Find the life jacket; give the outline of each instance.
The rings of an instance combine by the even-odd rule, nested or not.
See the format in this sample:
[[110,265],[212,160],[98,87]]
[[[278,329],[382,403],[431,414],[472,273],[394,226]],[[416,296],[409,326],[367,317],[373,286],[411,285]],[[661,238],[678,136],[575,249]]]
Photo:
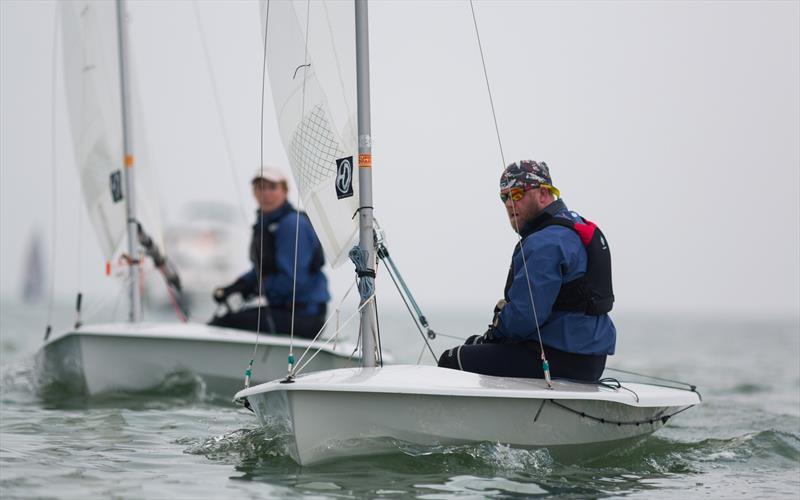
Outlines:
[[[283,209],[283,211],[276,220],[264,225],[265,230],[262,238],[260,235],[262,226],[261,221],[257,221],[253,226],[253,230],[250,248],[250,260],[256,270],[261,269],[261,275],[264,276],[277,273],[276,248],[275,234],[282,220],[291,213],[297,211],[290,206]],[[325,263],[323,251],[320,244],[316,242],[313,256],[309,269],[309,273],[315,273],[321,270]],[[305,212],[297,212],[302,217],[310,224],[310,220]],[[263,239],[263,255],[261,249],[262,241]],[[260,267],[259,265],[263,258],[263,262]]]
[[[577,223],[569,219],[544,213],[539,216],[521,235],[523,239],[549,226],[559,226],[571,229],[578,235],[587,253],[587,269],[584,275],[574,280],[562,284],[553,306],[553,311],[565,311],[582,312],[588,315],[597,316],[608,313],[612,310],[614,300],[609,246],[605,237],[599,228],[591,221],[581,218],[583,222]],[[514,276],[513,262],[507,278],[505,290],[506,301]]]

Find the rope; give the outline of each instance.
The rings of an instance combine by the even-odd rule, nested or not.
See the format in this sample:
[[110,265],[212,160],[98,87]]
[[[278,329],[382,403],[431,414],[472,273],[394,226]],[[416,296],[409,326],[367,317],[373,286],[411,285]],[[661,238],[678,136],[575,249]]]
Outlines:
[[47,340],[52,330],[52,322],[54,303],[54,294],[56,271],[57,231],[56,233],[57,207],[57,200],[56,177],[57,173],[56,166],[56,111],[57,49],[59,18],[59,13],[62,6],[55,8],[52,53],[51,110],[51,232],[51,276],[48,293],[47,323],[46,325],[45,340]]
[[[518,238],[518,244],[523,263],[523,267],[528,288],[530,300],[534,316],[534,321],[538,340],[540,348],[543,370],[548,387],[552,389],[552,386],[548,363],[542,341],[537,312],[536,310],[529,273],[517,219],[514,217],[515,228]],[[493,120],[502,162],[502,168],[505,169],[506,162],[500,135],[498,122],[489,81],[488,74],[473,3],[473,0],[470,0],[470,6],[484,75],[492,113]],[[512,209],[516,215],[516,207],[513,198],[511,198],[512,205]]]
[[[298,212],[295,229],[295,238],[293,268],[292,301],[290,328],[290,348],[289,350],[287,376],[291,376],[293,370],[294,364],[293,348],[294,344],[294,331],[296,311],[297,263],[299,240],[299,228],[300,216]],[[310,5],[310,0],[307,0],[306,9],[305,37],[304,44],[304,69],[311,65],[308,62],[308,41],[309,37]],[[301,122],[305,112],[307,71],[303,70],[303,75],[301,97],[301,110],[300,114]],[[298,196],[298,208],[302,208],[302,197]],[[305,134],[302,134],[300,138],[300,147],[302,148]],[[321,335],[322,328],[315,337]]]
[[377,296],[375,296],[374,301],[375,312],[376,330],[375,337],[376,335],[377,353],[377,365],[383,368],[382,351],[382,346],[381,333],[377,301]]
[[[348,255],[355,266],[356,274],[358,278],[358,287],[363,305],[368,298],[374,297],[375,293],[375,285],[374,280],[375,276],[375,270],[367,268],[368,252],[356,245],[351,248]],[[377,307],[375,313],[376,323],[375,328],[371,328],[373,336],[377,336],[375,345],[379,348],[379,332],[376,331],[377,327]],[[365,277],[372,277],[373,280],[361,279]],[[376,361],[380,360],[380,354],[379,352]]]
[[225,122],[217,83],[212,67],[204,29],[201,20],[198,4],[198,0],[193,0],[192,4],[196,22],[198,29],[206,65],[206,68],[212,88],[212,94],[214,98],[215,108],[219,123],[224,144],[230,172],[236,192],[236,196],[243,222],[247,224],[247,211],[243,203],[244,197],[241,191],[238,178],[236,174],[235,162],[227,128]]
[[[266,67],[266,62],[269,19],[269,12],[270,0],[267,0],[266,7],[266,14],[264,36],[264,44],[262,66],[261,99],[260,128],[260,164],[261,173],[263,173],[264,139],[264,106]],[[252,357],[245,372],[244,387],[248,389],[253,372],[254,359],[256,358],[259,345],[259,338],[260,332],[262,307],[258,307],[257,314],[257,322],[256,335]],[[258,295],[259,303],[262,303],[263,293],[263,275],[262,271],[263,265],[263,215],[259,207],[258,213],[259,217],[259,229],[260,247],[258,280]]]
[[476,18],[474,9],[473,0],[469,1],[478,45],[481,58],[482,66],[492,113],[499,148],[504,169],[506,164],[498,123],[496,116],[495,108],[492,94],[489,82],[488,73],[486,67],[485,59]]
[[654,424],[659,421],[663,424],[666,424],[668,420],[674,416],[687,410],[693,407],[694,405],[687,406],[671,414],[658,416],[650,419],[627,421],[608,419],[591,415],[585,412],[582,412],[567,406],[552,399],[545,400],[565,410],[597,422],[605,424],[621,426],[639,426],[645,424]]
[[[351,260],[354,264],[356,269],[356,273],[358,277],[372,275],[374,278],[374,270],[369,270],[367,267],[368,253],[357,245],[352,247],[348,255]],[[374,283],[370,280],[358,280],[358,284],[359,292],[363,300],[374,295]]]
[[[688,387],[691,392],[696,392],[696,385],[691,384],[676,380],[652,376],[630,371],[623,370],[614,368],[606,367],[606,370],[637,376],[648,379],[671,383]],[[665,387],[670,387],[668,386],[662,386]]]
[[[361,313],[365,306],[374,301],[374,295],[373,295],[361,304],[359,306],[355,312],[347,319],[335,333],[333,337],[327,339],[322,345],[317,348],[315,353],[302,365],[295,369],[289,377],[293,377],[307,366],[321,350],[321,348],[327,345],[336,339],[341,331],[350,321]],[[319,332],[312,341],[315,342],[318,338]],[[358,350],[358,345],[351,356]],[[305,350],[308,351],[311,346],[310,346]]]
[[[349,295],[355,285],[355,279],[350,287],[342,298],[337,306],[336,311],[328,317],[311,342],[316,341],[324,331],[331,319],[336,316],[338,321],[338,313],[340,310],[341,305]],[[298,365],[303,361],[313,344],[306,347],[305,351],[302,354],[296,364]],[[334,333],[334,341],[338,335],[347,323],[347,320],[343,325],[338,325]],[[316,351],[321,350],[319,346]],[[290,372],[290,376],[294,376]]]

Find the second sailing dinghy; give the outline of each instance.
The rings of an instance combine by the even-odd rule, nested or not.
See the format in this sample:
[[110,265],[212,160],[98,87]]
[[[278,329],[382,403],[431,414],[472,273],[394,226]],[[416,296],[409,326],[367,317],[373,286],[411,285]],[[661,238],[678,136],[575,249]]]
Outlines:
[[[236,399],[254,411],[263,425],[280,429],[289,435],[288,453],[301,465],[313,464],[336,458],[397,451],[397,441],[423,445],[458,444],[476,442],[496,442],[524,448],[546,447],[583,456],[636,440],[661,428],[671,417],[701,402],[698,392],[655,385],[627,383],[584,383],[488,376],[437,367],[413,365],[378,366],[380,352],[375,318],[374,293],[376,256],[387,257],[380,239],[374,236],[372,211],[367,10],[367,0],[343,2],[267,2],[263,5],[269,71],[287,151],[292,160],[296,178],[308,175],[316,168],[339,169],[338,181],[319,193],[346,199],[351,191],[349,161],[357,157],[359,186],[358,191],[359,246],[352,250],[361,294],[361,328],[362,367],[298,374],[295,369],[286,378],[251,387],[236,393]],[[358,144],[340,151],[325,148],[328,126],[338,120],[319,104],[355,86],[358,118]],[[336,101],[344,106],[348,100]]]
[[[128,262],[129,321],[106,324],[82,324],[79,317],[74,328],[51,335],[49,326],[44,344],[37,353],[37,374],[42,388],[55,384],[91,396],[118,391],[133,392],[157,387],[171,375],[188,373],[201,378],[208,391],[228,398],[243,385],[246,364],[241,361],[251,356],[252,378],[258,381],[272,380],[285,374],[287,357],[294,351],[311,348],[321,351],[308,364],[309,370],[357,366],[356,346],[339,341],[315,342],[305,340],[291,340],[285,335],[268,335],[184,322],[141,322],[140,262],[146,251],[167,276],[171,273],[153,241],[158,239],[159,228],[155,198],[145,196],[153,185],[147,182],[142,115],[127,53],[127,20],[124,0],[116,2],[92,1],[65,2],[59,5],[63,46],[65,84],[75,153],[87,210],[107,261],[121,254],[122,241],[128,241],[124,255]],[[356,227],[349,213],[337,228],[343,238],[352,237]],[[134,143],[142,161],[134,162]],[[142,232],[145,227],[157,237],[152,239]],[[323,172],[311,180],[326,180]],[[336,264],[332,254],[327,252],[328,261]]]

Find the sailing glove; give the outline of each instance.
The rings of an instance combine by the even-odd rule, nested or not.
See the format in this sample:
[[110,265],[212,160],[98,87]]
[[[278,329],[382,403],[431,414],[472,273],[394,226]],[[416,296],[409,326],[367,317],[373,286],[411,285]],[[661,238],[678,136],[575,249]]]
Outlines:
[[477,345],[496,342],[496,341],[493,335],[493,329],[491,325],[483,335],[473,335],[467,338],[464,345]]
[[230,285],[223,287],[218,287],[214,290],[213,295],[214,300],[218,303],[224,303],[228,297],[236,293],[244,294],[248,287],[246,281],[240,278]]

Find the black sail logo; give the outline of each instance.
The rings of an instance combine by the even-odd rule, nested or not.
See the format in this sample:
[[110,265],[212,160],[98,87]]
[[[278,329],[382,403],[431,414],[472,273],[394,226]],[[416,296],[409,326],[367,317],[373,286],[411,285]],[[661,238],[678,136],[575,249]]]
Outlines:
[[120,170],[115,170],[110,176],[110,187],[112,196],[112,200],[116,203],[123,199],[122,175]]
[[341,199],[353,196],[353,188],[352,184],[353,176],[353,156],[336,160],[337,168],[337,173],[335,181],[336,194],[338,199]]

